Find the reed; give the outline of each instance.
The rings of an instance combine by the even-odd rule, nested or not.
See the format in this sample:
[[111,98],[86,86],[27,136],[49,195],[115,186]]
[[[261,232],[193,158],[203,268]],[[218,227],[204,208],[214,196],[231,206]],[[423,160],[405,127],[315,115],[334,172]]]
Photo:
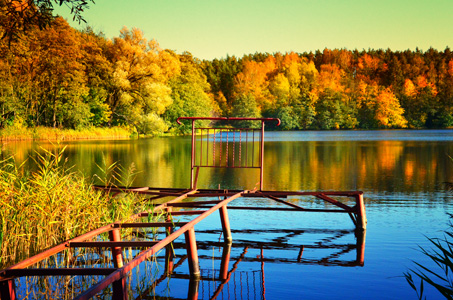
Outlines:
[[[418,299],[426,299],[425,292],[426,285],[432,287],[439,292],[446,299],[453,299],[453,225],[450,221],[450,228],[444,232],[444,238],[427,238],[431,244],[431,248],[427,249],[419,246],[421,253],[428,257],[434,264],[424,265],[414,261],[416,267],[410,269],[404,273],[404,276],[411,288],[414,289],[417,295]],[[451,219],[453,215],[449,214]]]
[[[114,197],[99,191],[94,190],[90,181],[79,172],[68,166],[63,156],[64,149],[54,152],[45,149],[43,154],[38,154],[36,161],[37,167],[36,171],[30,172],[24,168],[24,164],[18,166],[12,156],[0,162],[0,227],[0,269],[31,256],[42,250],[114,221],[121,220],[140,211],[149,210],[150,206],[141,198],[133,194],[121,194]],[[116,174],[122,173],[115,171],[117,167],[107,168]],[[132,179],[127,177],[128,182]]]
[[76,130],[72,129],[62,129],[46,127],[41,127],[29,128],[22,126],[8,126],[0,130],[0,139],[4,141],[27,140],[70,140],[93,139],[119,139],[130,138],[134,131],[127,127],[117,127],[105,128],[93,127],[80,129]]

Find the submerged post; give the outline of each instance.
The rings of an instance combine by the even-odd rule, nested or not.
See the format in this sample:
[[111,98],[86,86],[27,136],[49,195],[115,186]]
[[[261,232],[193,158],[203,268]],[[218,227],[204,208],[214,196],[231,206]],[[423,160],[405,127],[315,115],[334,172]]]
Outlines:
[[226,206],[222,206],[219,210],[221,221],[224,238],[224,241],[227,243],[231,243],[232,241],[232,237],[231,232],[228,215],[227,208]]
[[[174,260],[173,243],[171,243],[166,246],[165,253],[165,273],[168,275],[172,273],[173,272],[174,264]],[[172,208],[173,207],[169,206],[165,209],[167,210],[167,214],[166,221],[169,222],[173,222],[173,219],[171,215]],[[166,235],[167,237],[173,233],[173,226],[171,226],[166,228]]]
[[190,277],[197,278],[201,277],[200,276],[200,272],[198,258],[196,241],[194,228],[191,228],[185,232],[185,242],[187,251],[189,267],[190,275]]
[[[112,255],[113,260],[115,268],[119,268],[123,267],[123,265],[122,248],[118,246],[114,247],[111,247]],[[121,241],[121,237],[120,230],[117,228],[110,231],[109,232],[109,237],[110,241],[112,241],[116,242]]]

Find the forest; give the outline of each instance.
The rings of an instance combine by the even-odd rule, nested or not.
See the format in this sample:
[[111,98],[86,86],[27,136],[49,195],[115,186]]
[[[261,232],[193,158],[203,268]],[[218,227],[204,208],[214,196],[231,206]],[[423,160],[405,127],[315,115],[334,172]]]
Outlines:
[[453,54],[448,47],[443,52],[432,48],[424,52],[417,49],[413,51],[325,49],[307,53],[256,53],[240,57],[230,56],[210,61],[197,59],[188,52],[178,54],[171,50],[161,48],[155,40],[147,40],[139,28],[123,28],[117,37],[110,39],[88,27],[83,30],[75,30],[62,17],[55,17],[46,28],[31,27],[21,39],[0,41],[0,126],[4,128],[10,126],[34,128],[39,126],[78,129],[100,127],[123,126],[140,134],[180,133],[187,130],[187,126],[178,127],[175,121],[178,116],[216,116],[279,117],[282,121],[281,130],[332,129],[435,128],[453,127]]

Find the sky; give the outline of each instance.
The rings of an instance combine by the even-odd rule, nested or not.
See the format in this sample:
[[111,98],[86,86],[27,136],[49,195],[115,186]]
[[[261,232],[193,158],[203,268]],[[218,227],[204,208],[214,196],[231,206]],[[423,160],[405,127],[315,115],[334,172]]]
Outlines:
[[[418,49],[425,51],[431,47],[441,51],[453,45],[453,0],[447,0],[127,0],[96,0],[83,15],[88,24],[96,31],[102,31],[107,38],[117,37],[124,25],[130,29],[134,27],[141,29],[148,40],[155,39],[163,49],[170,49],[179,54],[185,51],[192,53],[196,58],[209,60],[225,58],[227,55],[239,57],[257,52],[284,53],[293,51],[299,53],[327,49],[344,48],[351,50],[384,49],[389,48],[394,51],[413,50]],[[63,6],[56,9],[55,13],[65,17],[73,27],[81,29],[86,26],[73,22],[68,9]]]

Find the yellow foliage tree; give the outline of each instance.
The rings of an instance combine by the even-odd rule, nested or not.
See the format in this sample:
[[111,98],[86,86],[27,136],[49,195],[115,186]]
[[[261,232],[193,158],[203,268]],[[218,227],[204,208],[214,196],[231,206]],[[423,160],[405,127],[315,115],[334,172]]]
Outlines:
[[407,120],[403,117],[404,110],[401,106],[398,100],[394,94],[388,87],[379,91],[376,97],[376,101],[375,118],[378,123],[380,127],[391,128],[395,127],[398,128],[407,128]]

